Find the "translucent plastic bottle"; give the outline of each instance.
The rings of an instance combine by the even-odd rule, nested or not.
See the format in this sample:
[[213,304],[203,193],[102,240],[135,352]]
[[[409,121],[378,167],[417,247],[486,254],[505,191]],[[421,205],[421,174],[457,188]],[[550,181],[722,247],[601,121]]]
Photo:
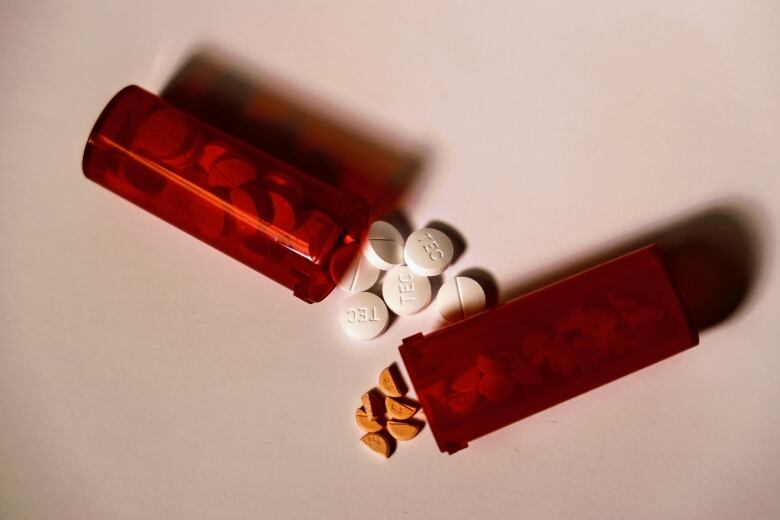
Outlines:
[[418,334],[405,339],[399,351],[440,450],[451,454],[466,447],[469,441],[696,345],[699,336],[689,319],[681,297],[656,246],[649,246],[592,268],[492,309],[426,335]]
[[156,96],[136,86],[128,86],[117,94],[104,109],[90,134],[83,157],[83,171],[87,177],[117,194],[291,289],[296,296],[308,302],[321,301],[336,285],[329,265],[332,254],[342,247],[360,241],[366,227],[369,209],[365,199],[325,183],[283,162],[192,117]]

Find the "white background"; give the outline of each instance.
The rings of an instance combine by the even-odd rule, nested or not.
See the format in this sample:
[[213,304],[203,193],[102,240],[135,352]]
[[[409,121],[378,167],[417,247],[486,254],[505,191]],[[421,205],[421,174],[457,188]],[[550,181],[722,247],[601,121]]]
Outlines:
[[[0,519],[227,519],[294,518],[768,519],[780,517],[780,340],[777,222],[780,212],[780,4],[774,1],[602,2],[182,2],[140,1],[86,3],[0,0]],[[717,203],[734,205],[749,215],[762,245],[762,267],[752,297],[735,317],[702,335],[701,346],[473,443],[454,456],[439,454],[429,430],[384,462],[360,446],[352,412],[383,366],[399,359],[396,347],[403,336],[435,327],[434,310],[396,322],[382,338],[367,344],[350,343],[338,329],[335,312],[343,293],[308,307],[279,286],[84,179],[79,167],[83,146],[94,119],[112,94],[132,82],[157,92],[195,46],[215,44],[366,121],[425,146],[430,180],[405,209],[416,226],[435,218],[449,222],[465,235],[469,248],[450,274],[475,265],[490,270],[504,290],[548,268]]]

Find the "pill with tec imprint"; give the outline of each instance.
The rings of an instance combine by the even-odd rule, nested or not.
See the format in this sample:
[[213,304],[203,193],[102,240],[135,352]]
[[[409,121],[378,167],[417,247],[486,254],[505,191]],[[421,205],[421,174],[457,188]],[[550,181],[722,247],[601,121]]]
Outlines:
[[375,221],[371,225],[368,231],[366,240],[363,245],[363,253],[371,264],[380,269],[384,270],[388,270],[403,263],[404,259],[404,240],[400,233],[394,226],[387,222],[383,221]]
[[470,278],[461,276],[457,276],[443,284],[438,293],[436,299],[436,305],[441,316],[447,321],[452,322],[469,317],[480,312],[484,309],[486,301],[485,294],[482,288],[477,282]]
[[342,304],[340,310],[340,323],[344,331],[352,338],[362,340],[372,339],[383,333],[389,322],[389,311],[380,297],[368,292],[359,292],[348,297]]
[[415,273],[407,266],[397,266],[387,272],[382,284],[382,295],[388,307],[398,315],[412,315],[422,310],[430,303],[432,293],[430,281],[427,277]]
[[349,292],[355,293],[365,291],[373,286],[379,278],[380,270],[369,263],[360,253],[358,244],[349,244],[333,254],[330,266],[330,274],[340,287]]
[[404,247],[404,260],[412,271],[423,276],[436,276],[442,274],[450,264],[454,256],[454,247],[451,240],[441,231],[431,228],[423,228],[412,233],[408,238]]

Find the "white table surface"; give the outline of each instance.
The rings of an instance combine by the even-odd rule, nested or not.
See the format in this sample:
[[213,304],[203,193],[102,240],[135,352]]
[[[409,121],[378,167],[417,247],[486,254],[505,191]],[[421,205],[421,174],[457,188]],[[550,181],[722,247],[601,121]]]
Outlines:
[[[767,519],[780,517],[780,287],[776,224],[780,215],[780,4],[774,1],[434,2],[64,2],[7,0],[0,2],[0,479],[0,519],[221,519],[296,518]],[[384,462],[363,448],[351,415],[361,392],[372,385],[380,368],[399,359],[396,347],[403,336],[435,327],[434,310],[397,321],[385,335],[370,344],[352,343],[340,331],[334,314],[343,293],[308,307],[286,290],[86,180],[79,169],[83,146],[92,123],[110,95],[131,82],[157,92],[193,47],[215,44],[377,126],[420,143],[428,150],[430,181],[405,209],[415,225],[439,218],[461,230],[470,245],[450,274],[474,265],[490,270],[504,289],[548,268],[643,230],[720,203],[736,205],[750,215],[762,244],[762,270],[748,302],[733,318],[702,335],[701,346],[472,443],[454,456],[439,454],[429,430]]]

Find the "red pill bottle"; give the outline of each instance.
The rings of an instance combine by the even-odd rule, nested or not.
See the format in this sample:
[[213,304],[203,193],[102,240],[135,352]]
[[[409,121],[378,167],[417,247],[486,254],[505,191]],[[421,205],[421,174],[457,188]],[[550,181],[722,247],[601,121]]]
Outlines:
[[364,199],[325,183],[287,164],[192,117],[156,96],[136,86],[127,86],[108,103],[90,134],[83,157],[83,171],[88,178],[289,288],[299,298],[309,303],[323,300],[336,285],[329,264],[334,252],[360,240],[366,228],[369,209]]
[[466,447],[474,439],[649,365],[698,344],[698,333],[691,323],[675,283],[668,273],[660,250],[655,246],[648,246],[575,275],[427,335],[418,334],[405,339],[399,350],[440,451],[452,453]]

